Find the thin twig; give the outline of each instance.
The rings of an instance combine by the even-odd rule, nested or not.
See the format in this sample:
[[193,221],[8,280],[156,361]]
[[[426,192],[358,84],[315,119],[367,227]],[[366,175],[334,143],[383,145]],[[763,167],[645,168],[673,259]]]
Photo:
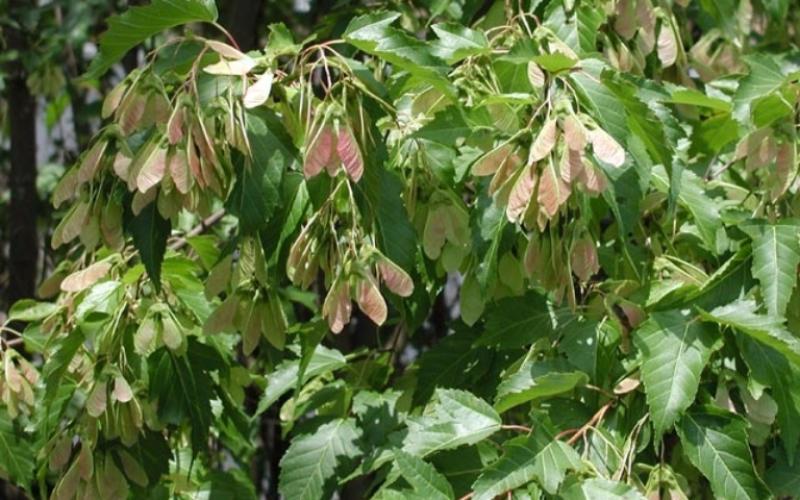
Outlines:
[[614,404],[615,400],[611,400],[605,404],[594,414],[590,420],[575,432],[567,442],[567,444],[571,445],[578,441],[581,437],[585,435],[587,431],[595,426],[602,419],[604,415]]
[[223,33],[226,37],[236,49],[241,51],[240,47],[234,38],[223,26],[218,23],[215,22],[211,24]]
[[522,432],[531,433],[533,432],[533,429],[529,427],[522,425],[511,424],[507,424],[505,425],[501,425],[500,429],[507,430],[514,430]]
[[208,228],[220,220],[225,214],[225,210],[221,209],[211,215],[189,231],[183,236],[170,245],[170,250],[178,250],[188,243],[188,238],[201,234]]

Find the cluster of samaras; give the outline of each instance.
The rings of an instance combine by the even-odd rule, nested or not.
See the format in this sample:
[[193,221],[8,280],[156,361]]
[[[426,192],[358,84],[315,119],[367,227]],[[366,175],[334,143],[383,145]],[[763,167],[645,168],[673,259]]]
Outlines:
[[39,374],[36,370],[26,359],[13,349],[8,349],[0,352],[0,361],[3,367],[3,376],[0,376],[0,393],[3,402],[10,416],[14,419],[22,411],[29,413],[34,404],[33,386],[39,381]]
[[[797,182],[794,175],[796,167],[796,146],[794,140],[788,137],[783,137],[778,127],[762,127],[752,132],[746,136],[738,143],[730,162],[744,160],[746,171],[750,173],[761,170],[763,175],[764,184],[771,202],[775,202],[785,194],[793,182]],[[790,127],[792,122],[787,121]],[[773,166],[775,168],[763,168]]]
[[[320,270],[325,272],[328,291],[323,304],[322,313],[327,320],[332,332],[339,333],[350,321],[352,314],[352,301],[356,302],[360,310],[377,325],[382,325],[387,320],[388,308],[380,288],[381,282],[392,292],[401,297],[408,297],[413,293],[414,285],[410,276],[399,266],[371,245],[356,241],[351,231],[339,241],[327,234],[322,218],[317,218],[306,225],[291,247],[287,263],[287,273],[293,284],[307,289],[316,279]],[[340,244],[348,246],[343,252],[339,248]]]
[[[245,126],[244,109],[263,104],[269,96],[272,84],[272,72],[268,70],[248,86],[248,75],[259,63],[229,45],[206,39],[206,48],[197,59],[198,63],[206,49],[219,54],[220,60],[203,68],[206,73],[223,76],[242,77],[244,96],[235,97],[232,91],[201,105],[194,75],[170,95],[170,85],[150,67],[135,71],[116,86],[103,101],[102,117],[112,119],[77,165],[67,172],[54,191],[53,201],[56,208],[69,199],[79,199],[54,232],[52,244],[57,247],[79,237],[86,248],[93,248],[102,240],[109,248],[120,248],[124,243],[121,226],[122,212],[119,199],[111,199],[111,189],[101,190],[92,188],[108,181],[108,172],[118,178],[133,195],[131,207],[134,216],[154,201],[162,217],[169,218],[184,208],[194,212],[205,210],[206,197],[200,195],[206,188],[221,198],[225,195],[231,176],[230,150],[234,149],[247,156],[250,151]],[[130,144],[131,139],[138,144],[134,152]]]
[[615,139],[597,125],[587,115],[568,112],[562,117],[549,116],[534,137],[525,162],[520,155],[521,147],[511,142],[506,142],[496,147],[478,159],[472,168],[473,175],[482,176],[493,175],[488,191],[500,206],[505,206],[508,219],[512,222],[523,222],[528,228],[537,225],[542,230],[547,222],[555,217],[561,208],[569,199],[574,184],[593,194],[597,194],[605,190],[606,180],[595,164],[588,159],[586,154],[589,148],[596,158],[613,167],[619,167],[625,162],[625,152]]

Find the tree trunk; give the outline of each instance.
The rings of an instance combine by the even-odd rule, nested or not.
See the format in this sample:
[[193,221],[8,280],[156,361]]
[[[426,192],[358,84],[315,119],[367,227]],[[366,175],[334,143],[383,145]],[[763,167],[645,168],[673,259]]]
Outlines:
[[[10,204],[8,217],[9,259],[10,276],[7,297],[9,304],[21,298],[33,296],[35,288],[38,252],[37,220],[38,198],[36,188],[36,102],[26,84],[27,73],[21,60],[18,56],[7,65],[8,78],[7,89],[10,131]],[[30,50],[28,40],[23,32],[10,25],[6,28],[8,50],[23,54]],[[30,8],[29,0],[10,0],[10,12]]]
[[258,29],[263,26],[259,22],[264,1],[260,0],[237,0],[229,3],[229,7],[226,24],[229,31],[240,47],[245,52],[257,48],[258,40]]

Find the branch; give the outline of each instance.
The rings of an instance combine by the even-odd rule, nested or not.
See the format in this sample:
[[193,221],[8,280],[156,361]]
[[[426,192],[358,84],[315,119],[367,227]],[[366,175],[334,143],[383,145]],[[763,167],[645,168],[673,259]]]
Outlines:
[[578,429],[571,429],[563,432],[556,436],[557,438],[570,433],[574,433],[571,438],[567,442],[567,444],[572,445],[585,435],[587,431],[595,426],[604,416],[607,411],[612,407],[616,400],[611,400],[602,406],[591,418],[588,422]]
[[186,233],[184,236],[178,239],[169,246],[170,249],[175,251],[180,249],[188,243],[188,239],[203,233],[206,229],[216,223],[225,215],[225,209],[221,209],[205,219],[199,224]]

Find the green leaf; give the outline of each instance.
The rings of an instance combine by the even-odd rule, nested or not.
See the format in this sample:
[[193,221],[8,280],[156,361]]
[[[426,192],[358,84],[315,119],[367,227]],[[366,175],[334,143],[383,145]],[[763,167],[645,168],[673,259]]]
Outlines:
[[432,53],[428,45],[404,32],[389,26],[401,15],[390,12],[379,12],[354,18],[348,26],[343,35],[346,41],[357,48],[367,53],[378,57],[413,75],[418,76],[428,84],[432,85],[452,96],[454,92],[446,77],[448,69],[446,64]]
[[190,337],[186,354],[178,356],[166,348],[161,348],[148,358],[151,381],[151,396],[158,400],[158,415],[164,422],[180,426],[186,421],[190,422],[192,448],[195,453],[205,450],[208,445],[208,436],[212,418],[211,401],[214,397],[212,388],[214,383],[207,370],[214,368],[204,361],[203,351],[198,342]]
[[8,321],[21,321],[30,322],[43,320],[61,308],[55,303],[39,302],[32,299],[23,299],[18,301],[10,308],[8,316]]
[[285,55],[296,55],[301,49],[303,45],[295,43],[294,38],[291,32],[283,22],[268,25],[269,34],[266,52],[274,57]]
[[467,444],[474,444],[488,437],[500,429],[501,421],[500,416],[489,404],[466,391],[447,389],[437,389],[434,394],[434,401],[428,404],[422,416],[410,417],[407,422],[408,432],[403,443],[403,451],[423,457],[437,451],[455,448]]
[[550,54],[542,54],[534,56],[532,59],[538,66],[551,73],[556,73],[573,68],[577,62],[576,60],[560,52],[555,52]]
[[4,407],[0,411],[0,472],[15,483],[29,490],[34,472],[34,462],[33,449],[30,443],[23,442],[22,433],[15,431],[13,421]]
[[154,201],[142,209],[139,214],[132,217],[129,224],[129,228],[133,238],[134,246],[138,250],[140,258],[157,293],[161,288],[161,267],[166,249],[166,243],[171,231],[171,223],[169,219],[164,219],[160,214]]
[[751,72],[741,79],[733,99],[736,119],[745,125],[750,116],[750,106],[753,101],[768,95],[780,89],[786,81],[786,77],[783,73],[778,58],[764,54],[745,58]]
[[676,427],[684,452],[691,463],[709,480],[715,497],[733,500],[755,500],[769,497],[766,487],[756,473],[754,469],[746,431],[747,423],[737,416],[712,407],[706,407],[688,412]]
[[302,175],[295,172],[287,172],[282,183],[281,201],[278,208],[278,214],[272,218],[260,233],[260,237],[263,249],[271,267],[277,265],[286,244],[289,239],[300,226],[309,205],[309,192],[305,181]]
[[788,460],[785,456],[779,455],[773,465],[767,469],[765,476],[765,480],[770,489],[775,496],[781,498],[785,497],[790,498],[797,494],[800,489],[800,451],[794,456],[792,461]]
[[481,215],[480,221],[482,244],[478,251],[479,261],[475,276],[480,287],[480,292],[485,293],[494,286],[498,278],[498,261],[500,249],[507,228],[509,224],[504,209],[496,204],[492,203]]
[[600,478],[592,478],[576,483],[564,491],[561,498],[565,500],[644,500],[644,496],[632,487],[624,483]]
[[731,103],[716,97],[712,97],[694,89],[680,87],[672,91],[670,99],[667,102],[678,104],[688,105],[707,108],[717,111],[727,113],[731,111]]
[[412,135],[416,137],[452,147],[454,141],[459,138],[467,136],[470,132],[469,126],[466,122],[463,111],[458,106],[451,106],[442,111],[437,113],[431,121],[427,123]]
[[505,298],[489,306],[485,314],[486,318],[485,333],[476,341],[476,346],[497,346],[501,348],[513,348],[532,343],[538,339],[552,336],[554,332],[552,315],[544,297],[537,292],[531,291],[521,297]]
[[522,436],[506,441],[503,446],[504,451],[503,456],[483,471],[473,485],[475,500],[489,500],[508,491],[515,489],[535,480],[550,494],[556,493],[568,470],[580,470],[583,466],[580,456],[573,448],[561,441],[556,440],[544,445],[539,437],[529,436]]
[[[284,361],[268,376],[267,385],[263,397],[259,403],[256,415],[261,414],[265,411],[284,394],[293,388],[297,382],[299,369],[299,360]],[[303,378],[304,382],[318,375],[336,370],[346,365],[346,360],[340,352],[320,345],[316,349],[308,364]]]
[[659,164],[671,169],[673,158],[673,150],[665,132],[662,122],[655,114],[637,95],[638,88],[633,84],[618,77],[614,77],[612,72],[604,71],[602,75],[603,82],[609,90],[615,94],[624,107],[627,117],[626,122],[630,132],[636,135],[643,143],[654,164]]
[[[677,199],[678,204],[690,212],[706,248],[716,254],[716,246],[717,234],[722,227],[719,204],[709,197],[705,190],[701,179],[693,171],[682,168]],[[670,192],[671,186],[670,180],[665,169],[661,166],[655,166],[652,172],[652,180],[654,187],[660,191],[666,193]]]
[[57,347],[48,359],[42,371],[42,373],[46,386],[46,391],[45,395],[47,399],[53,399],[57,393],[66,372],[76,353],[86,338],[81,328],[75,328],[65,337],[58,341]]
[[409,454],[401,450],[394,451],[395,463],[398,467],[403,478],[408,482],[420,497],[433,500],[449,500],[454,498],[454,493],[452,487],[445,477],[437,471],[434,466],[415,456]]
[[575,320],[564,322],[559,329],[562,337],[558,345],[559,351],[565,355],[569,363],[583,372],[589,375],[589,379],[599,381],[604,379],[607,374],[601,373],[601,364],[604,350],[608,349],[608,339],[617,337],[619,328],[614,322],[573,319]]
[[751,248],[743,247],[710,275],[705,283],[687,298],[687,302],[691,302],[694,307],[706,310],[712,309],[732,302],[744,295],[745,291],[749,290],[755,282],[749,273]]
[[497,496],[526,484],[534,480],[534,465],[537,454],[541,449],[540,441],[532,436],[522,436],[510,439],[503,444],[503,456],[482,471],[472,487],[475,500],[491,500]]
[[257,497],[253,483],[249,476],[241,469],[232,469],[228,471],[211,471],[209,475],[209,483],[208,498],[247,500],[255,500]]
[[783,328],[781,320],[777,318],[758,314],[755,302],[751,300],[740,300],[717,308],[708,313],[701,310],[701,316],[708,321],[713,321],[725,326],[733,328],[774,349],[779,352],[795,365],[800,367],[800,341]]
[[342,470],[350,460],[357,458],[361,453],[358,444],[362,432],[356,426],[355,420],[348,418],[335,420],[318,427],[314,433],[295,437],[280,462],[279,491],[283,497],[300,500],[316,500],[330,497],[333,485],[332,480],[336,477],[342,477],[347,473]]
[[240,156],[236,156],[240,160],[234,162],[236,170],[236,180],[226,204],[228,211],[239,218],[240,231],[244,234],[251,234],[264,228],[269,222],[278,206],[279,190],[283,172],[288,171],[297,158],[289,137],[281,137],[280,128],[278,133],[272,132],[280,125],[276,119],[266,113],[255,111],[248,111],[246,115],[247,123],[247,133],[252,153],[252,161],[246,161]]
[[551,494],[555,494],[565,477],[567,470],[579,470],[583,466],[579,455],[572,447],[563,442],[558,440],[554,440],[547,445],[537,455],[533,465],[533,475],[546,491]]
[[468,57],[483,54],[489,53],[490,49],[488,40],[483,32],[470,29],[458,24],[452,23],[443,23],[430,26],[440,40],[434,45],[434,53],[449,64],[453,64]]
[[323,321],[307,322],[300,331],[300,356],[296,377],[295,393],[299,394],[303,384],[307,379],[307,373],[312,361],[317,356],[318,350],[321,341],[328,332],[327,324]]
[[781,93],[775,93],[756,100],[751,104],[751,110],[752,122],[756,129],[769,126],[792,115],[794,111],[792,104],[787,101],[787,97]]
[[424,403],[430,398],[436,387],[453,388],[465,388],[473,386],[481,381],[481,377],[485,376],[493,357],[490,349],[473,349],[473,344],[479,335],[477,331],[457,328],[455,332],[441,340],[438,344],[422,353],[418,363],[419,369],[414,396],[414,403]]
[[792,365],[776,350],[745,336],[739,336],[740,354],[749,368],[751,378],[759,384],[770,388],[772,396],[779,407],[777,417],[780,430],[780,437],[784,444],[787,457],[793,457],[800,437],[800,429],[797,424],[800,420],[800,369]]
[[797,281],[797,267],[800,262],[800,223],[794,220],[788,219],[774,224],[763,223],[741,225],[741,229],[749,235],[753,242],[753,257],[752,272],[754,277],[759,280],[761,286],[760,290],[770,315],[781,317],[785,314],[787,304]]
[[125,12],[108,19],[108,30],[101,35],[99,43],[99,56],[94,58],[86,75],[87,78],[99,78],[131,49],[148,38],[165,30],[176,26],[193,22],[215,22],[218,15],[215,0],[153,0],[152,4],[130,8]]
[[81,323],[94,321],[101,317],[107,320],[116,311],[120,304],[124,293],[123,285],[120,281],[111,280],[96,283],[82,299],[80,303],[75,310],[74,317]]
[[713,154],[718,154],[729,144],[733,143],[739,138],[738,131],[739,126],[729,114],[721,114],[709,118],[699,123],[694,132],[694,142],[696,146],[702,146]]
[[[548,13],[544,25],[551,30],[578,55],[589,55],[597,52],[597,37],[599,29],[606,19],[605,15],[593,4],[584,2],[571,8],[567,8],[559,2],[553,2],[547,5]],[[570,15],[564,10],[571,10]]]
[[650,412],[655,430],[659,435],[670,429],[679,416],[691,405],[697,393],[701,375],[712,353],[720,344],[721,337],[714,327],[701,322],[698,317],[693,317],[685,311],[654,312],[635,332],[633,338],[636,346],[642,354],[641,376],[644,383]]
[[550,397],[570,391],[588,382],[589,378],[585,372],[569,370],[567,363],[560,363],[554,360],[547,360],[535,362],[528,362],[509,377],[503,380],[498,387],[494,408],[501,413],[521,404],[538,399]]
[[386,256],[412,276],[417,254],[416,233],[409,219],[403,202],[402,193],[404,189],[402,181],[396,174],[385,169],[380,161],[386,157],[385,148],[381,142],[372,154],[367,156],[367,167],[359,185],[370,206],[370,211],[377,219],[379,234],[379,247]]
[[627,137],[629,133],[625,107],[619,99],[601,80],[602,71],[607,68],[606,64],[598,59],[591,58],[580,61],[581,70],[571,73],[568,77],[574,85],[580,99],[605,131],[609,133],[618,142],[624,146],[627,142]]

